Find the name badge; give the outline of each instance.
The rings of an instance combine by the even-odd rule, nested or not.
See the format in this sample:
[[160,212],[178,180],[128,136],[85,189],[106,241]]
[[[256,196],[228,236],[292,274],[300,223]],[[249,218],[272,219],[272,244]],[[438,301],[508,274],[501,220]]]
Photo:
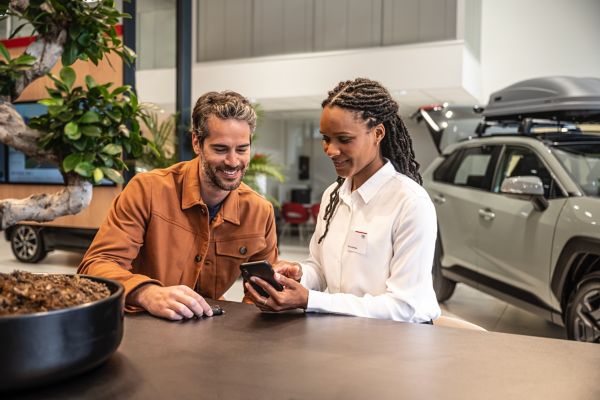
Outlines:
[[362,231],[351,231],[348,240],[347,245],[348,251],[360,254],[366,254],[367,250],[367,233]]

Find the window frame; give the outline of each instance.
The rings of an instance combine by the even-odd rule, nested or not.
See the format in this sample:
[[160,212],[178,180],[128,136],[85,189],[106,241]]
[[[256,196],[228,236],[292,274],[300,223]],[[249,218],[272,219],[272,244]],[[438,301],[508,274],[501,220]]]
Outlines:
[[509,144],[503,144],[498,158],[495,172],[490,192],[495,194],[506,195],[500,191],[502,182],[499,182],[501,174],[502,163],[506,155],[510,148],[524,149],[530,151],[546,169],[555,184],[554,192],[554,196],[549,196],[545,198],[548,200],[570,197],[560,181],[556,176],[554,172],[545,159],[539,153],[535,148],[526,144],[518,143],[511,143]]

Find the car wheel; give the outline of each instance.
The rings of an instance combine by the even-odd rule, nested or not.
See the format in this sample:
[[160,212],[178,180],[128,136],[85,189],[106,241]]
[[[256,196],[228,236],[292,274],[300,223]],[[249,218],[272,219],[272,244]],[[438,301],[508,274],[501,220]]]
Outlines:
[[597,279],[589,280],[574,290],[567,307],[566,316],[566,326],[569,339],[586,342],[600,343],[600,277]]
[[43,239],[39,230],[31,226],[25,225],[18,225],[13,231],[11,235],[11,247],[14,255],[19,261],[27,263],[36,263],[43,259],[48,254],[44,247]]
[[439,236],[436,242],[434,258],[432,270],[433,282],[434,291],[435,291],[438,302],[443,302],[450,298],[454,292],[456,286],[456,282],[449,279],[443,276],[441,269],[442,269],[441,260],[443,252]]

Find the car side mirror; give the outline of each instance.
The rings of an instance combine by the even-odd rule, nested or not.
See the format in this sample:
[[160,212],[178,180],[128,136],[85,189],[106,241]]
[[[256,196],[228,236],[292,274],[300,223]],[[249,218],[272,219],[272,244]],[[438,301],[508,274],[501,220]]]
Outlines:
[[500,188],[501,193],[531,201],[537,211],[543,211],[548,208],[549,204],[547,199],[544,196],[544,191],[543,184],[540,178],[536,176],[517,176],[504,179]]

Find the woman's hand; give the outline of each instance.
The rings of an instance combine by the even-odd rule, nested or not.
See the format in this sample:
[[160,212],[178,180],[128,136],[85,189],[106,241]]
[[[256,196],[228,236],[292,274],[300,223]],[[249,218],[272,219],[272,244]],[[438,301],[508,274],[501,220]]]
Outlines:
[[296,262],[292,262],[284,260],[278,260],[273,267],[275,272],[285,276],[286,277],[293,279],[299,282],[303,274],[302,269],[300,264]]
[[268,293],[270,297],[263,297],[248,283],[244,283],[249,296],[254,302],[257,307],[263,311],[281,311],[300,308],[307,309],[309,291],[299,283],[276,272],[275,276],[276,280],[284,286],[284,291],[278,291],[265,281],[257,277],[250,277],[251,281],[263,288]]

